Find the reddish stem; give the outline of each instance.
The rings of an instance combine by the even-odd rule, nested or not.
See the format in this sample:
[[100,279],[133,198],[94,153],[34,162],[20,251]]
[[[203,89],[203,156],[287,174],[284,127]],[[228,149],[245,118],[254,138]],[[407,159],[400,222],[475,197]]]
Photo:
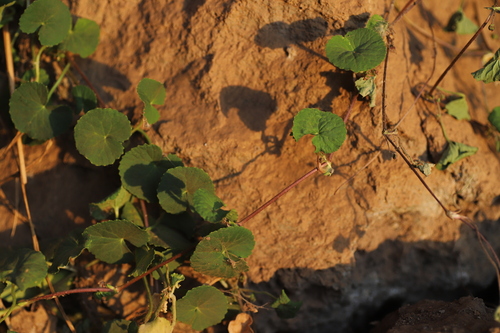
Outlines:
[[311,176],[318,171],[318,168],[316,167],[294,182],[288,186],[267,202],[259,208],[239,222],[236,224],[241,225],[251,219],[263,210],[276,201],[294,187],[296,186],[303,181]]
[[88,78],[83,72],[70,54],[67,55],[67,56],[71,64],[76,70],[89,87],[95,94],[99,103],[99,107],[103,108],[105,107],[105,103],[104,102],[93,85]]

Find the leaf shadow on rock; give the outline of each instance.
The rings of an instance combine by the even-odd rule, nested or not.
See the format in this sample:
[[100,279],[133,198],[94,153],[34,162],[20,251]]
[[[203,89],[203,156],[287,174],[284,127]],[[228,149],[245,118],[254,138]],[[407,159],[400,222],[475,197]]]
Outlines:
[[[329,268],[316,270],[301,267],[279,268],[268,282],[251,283],[250,288],[262,292],[268,292],[277,296],[283,288],[292,301],[303,301],[303,305],[294,319],[282,320],[272,311],[260,311],[255,318],[255,329],[264,332],[332,332],[332,326],[335,332],[368,332],[373,328],[373,324],[404,305],[426,299],[450,301],[466,296],[483,297],[486,304],[498,304],[498,287],[495,276],[495,271],[481,248],[474,231],[463,225],[460,229],[460,238],[455,241],[443,242],[425,240],[413,242],[407,242],[399,240],[385,240],[373,251],[358,251],[354,253],[353,264],[339,264]],[[492,244],[498,244],[500,237],[500,228],[494,220],[485,220],[478,224],[482,233],[487,235]],[[346,251],[349,240],[337,237],[331,246],[334,250]],[[259,293],[257,297],[258,303],[269,302],[268,298]],[[484,294],[493,287],[494,291]]]

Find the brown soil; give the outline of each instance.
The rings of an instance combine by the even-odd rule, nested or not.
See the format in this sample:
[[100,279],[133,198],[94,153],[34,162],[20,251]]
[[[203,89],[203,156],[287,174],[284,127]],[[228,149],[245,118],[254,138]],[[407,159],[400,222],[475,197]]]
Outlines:
[[[164,83],[167,89],[167,103],[161,108],[161,120],[147,132],[165,153],[176,152],[188,165],[203,168],[216,182],[218,195],[243,218],[316,165],[314,150],[307,138],[296,143],[289,134],[293,117],[301,108],[316,107],[343,116],[348,109],[354,89],[351,74],[337,69],[324,60],[324,46],[329,37],[363,26],[370,14],[385,14],[389,1],[260,0],[107,1],[67,0],[74,15],[93,19],[101,26],[101,42],[95,54],[78,62],[109,107],[119,109],[136,122],[143,107],[134,89],[144,76]],[[257,245],[249,261],[248,276],[253,288],[275,293],[284,288],[292,299],[305,302],[297,318],[283,321],[270,311],[260,311],[253,320],[257,332],[331,332],[368,331],[370,321],[380,320],[387,311],[425,298],[451,300],[482,291],[494,281],[494,271],[472,231],[457,221],[450,221],[400,157],[393,159],[390,146],[382,139],[380,92],[375,109],[369,109],[367,101],[356,101],[347,125],[349,138],[334,156],[335,174],[329,178],[319,175],[296,188],[245,225],[255,234]],[[492,244],[500,244],[499,208],[500,184],[500,160],[486,126],[489,109],[500,104],[497,85],[482,85],[469,74],[481,67],[481,51],[468,51],[440,84],[443,88],[466,93],[472,121],[460,121],[446,115],[443,119],[450,139],[480,148],[476,154],[426,178],[427,184],[445,205],[471,217]],[[74,150],[70,134],[52,143],[26,148],[28,164],[32,163],[28,188],[30,204],[41,241],[66,235],[70,230],[91,224],[87,203],[101,200],[119,184],[112,168],[94,168]],[[389,55],[387,78],[387,115],[393,124],[405,114],[415,101],[411,89],[430,77],[431,85],[470,36],[459,36],[442,31],[451,13],[459,7],[461,1],[441,0],[415,7],[393,29],[394,49]],[[446,144],[431,104],[419,100],[399,128],[399,141],[411,157],[436,163]],[[21,216],[15,235],[11,238],[16,204],[16,182],[2,184],[3,203],[0,207],[0,244],[30,245],[29,231]],[[499,49],[499,43],[488,30],[471,46],[471,50]],[[478,23],[487,16],[482,3],[466,2],[465,13]],[[1,165],[6,176],[18,171],[11,151]],[[345,185],[338,187],[375,157],[375,161]],[[489,311],[475,319],[490,321]],[[495,291],[482,296],[497,301]],[[422,310],[430,303],[419,303]],[[389,21],[397,14],[391,10]],[[462,328],[470,331],[468,321]]]

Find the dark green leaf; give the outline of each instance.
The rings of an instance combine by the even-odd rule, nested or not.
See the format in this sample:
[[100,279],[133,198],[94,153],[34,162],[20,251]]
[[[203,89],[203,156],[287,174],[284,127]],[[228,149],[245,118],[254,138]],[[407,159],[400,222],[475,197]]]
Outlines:
[[489,122],[496,128],[496,130],[500,132],[500,107],[495,107],[489,115],[488,118]]
[[113,214],[115,218],[119,218],[119,209],[127,203],[131,199],[131,194],[127,190],[122,187],[120,188],[103,200],[97,203],[90,203],[90,212],[92,216],[97,220],[103,220],[108,218]]
[[143,227],[144,223],[141,215],[135,205],[131,202],[126,202],[121,209],[120,218],[123,219],[130,221],[139,226]]
[[226,278],[230,278],[236,276],[242,272],[248,270],[248,266],[243,258],[248,257],[251,253],[255,244],[254,238],[251,231],[242,227],[229,227],[220,229],[211,233],[202,240],[197,246],[195,251],[191,257],[191,264],[194,269],[199,272],[208,275]]
[[137,87],[137,92],[140,98],[144,103],[145,107],[144,112],[146,119],[149,124],[155,124],[159,119],[160,115],[158,110],[152,106],[153,104],[158,105],[163,105],[166,97],[165,87],[160,82],[147,78],[143,78],[140,82]]
[[[46,86],[48,86],[50,82],[50,78],[48,74],[45,69],[41,68],[40,71],[39,76],[39,80],[38,82]],[[34,81],[36,78],[36,74],[34,69],[29,69],[23,74],[22,79],[23,81],[30,82]]]
[[115,319],[117,320],[108,321],[104,324],[102,328],[101,333],[138,333],[138,328],[136,323],[132,321],[130,321],[123,319]]
[[382,62],[386,54],[386,46],[380,34],[373,30],[368,28],[362,28],[347,33],[345,37],[338,35],[333,37],[327,42],[326,49],[326,54],[330,62],[337,67],[346,70],[350,70],[354,72],[363,72],[374,68]]
[[201,217],[207,221],[215,223],[222,221],[225,216],[230,212],[225,210],[220,209],[226,205],[218,198],[216,194],[211,191],[201,188],[194,193],[193,200],[193,205],[195,210]]
[[328,154],[338,150],[346,138],[346,129],[342,118],[332,113],[327,112],[323,112],[317,109],[302,109],[294,118],[292,130],[293,134],[296,141],[305,135],[310,134],[314,135],[312,142],[316,148],[315,153],[321,152]]
[[12,120],[17,129],[34,139],[41,140],[46,140],[63,133],[70,127],[73,115],[71,110],[67,106],[53,107],[47,107],[48,90],[43,84],[35,82],[27,82],[20,85],[13,93],[10,100],[10,112]]
[[130,136],[132,131],[130,123],[126,116],[113,109],[99,109],[91,110],[81,117],[75,127],[75,136],[76,146],[79,152],[95,165],[107,165],[111,164],[122,155],[124,149],[123,144]]
[[39,27],[39,40],[42,45],[51,46],[58,44],[64,40],[68,34],[71,27],[71,15],[68,7],[59,0],[37,0],[28,7],[21,16],[19,23],[20,29],[26,33],[34,33]]
[[4,249],[0,250],[0,281],[5,282],[9,281],[14,284],[22,291],[40,284],[47,275],[48,267],[46,263],[44,255],[40,252],[25,248],[14,250]]
[[454,94],[452,99],[451,97],[447,103],[446,103],[445,107],[448,113],[454,117],[459,120],[466,119],[464,120],[469,120],[471,119],[468,111],[468,105],[464,94],[458,93],[455,96]]
[[68,265],[69,260],[78,257],[81,253],[85,247],[85,241],[82,235],[82,232],[76,230],[70,233],[59,245],[56,250],[52,262],[52,264],[49,270],[49,273],[56,273],[59,269],[61,267]]
[[155,256],[155,251],[151,248],[147,248],[143,246],[143,247],[136,248],[134,253],[135,261],[135,270],[130,274],[135,277],[136,277],[142,274],[147,271],[149,267],[152,263]]
[[276,301],[272,303],[271,307],[274,308],[276,312],[280,318],[287,319],[294,318],[299,310],[303,302],[293,302],[289,299],[284,290],[282,290],[280,297]]
[[497,50],[492,59],[491,59],[480,69],[472,73],[472,76],[477,80],[482,81],[485,83],[489,83],[500,80],[500,63],[499,59],[500,53],[500,49]]
[[449,166],[454,163],[466,157],[473,155],[477,152],[478,148],[466,145],[466,144],[450,141],[448,145],[443,154],[440,160],[436,165],[437,170],[445,170]]
[[98,25],[95,21],[83,18],[79,18],[76,23],[73,29],[69,33],[66,39],[62,42],[60,46],[62,50],[66,50],[79,55],[83,58],[85,58],[92,54],[96,49],[99,42],[100,29]]
[[149,239],[148,233],[131,222],[124,220],[110,220],[112,221],[101,222],[86,229],[83,234],[86,239],[85,247],[100,260],[110,264],[128,262],[133,258],[132,253],[125,241],[126,241],[137,247],[144,245]]
[[450,32],[455,32],[459,34],[473,34],[478,30],[478,26],[467,17],[465,15],[462,9],[459,10],[452,14],[447,25],[443,30]]
[[178,252],[187,249],[193,245],[187,238],[178,231],[162,224],[158,223],[151,227],[148,231],[150,236],[151,242],[153,245],[165,248],[170,248],[174,251]]
[[72,93],[75,99],[77,114],[81,111],[87,112],[97,107],[97,98],[94,92],[88,87],[83,85],[79,85],[72,88]]
[[191,325],[194,330],[202,330],[218,323],[223,319],[227,311],[228,305],[227,300],[223,293],[214,287],[206,285],[191,289],[183,298],[181,298],[177,303],[177,316],[178,320]]
[[153,203],[158,202],[157,189],[163,175],[168,169],[184,165],[176,155],[170,154],[164,158],[161,148],[152,144],[145,144],[132,149],[124,155],[120,163],[119,170],[122,183],[126,189],[139,198]]
[[199,188],[203,188],[213,192],[214,190],[214,186],[210,178],[206,172],[200,169],[192,167],[175,167],[177,168],[169,169],[162,177],[158,189],[158,197],[160,204],[165,211],[172,214],[177,214],[185,211],[188,207],[193,209],[193,198],[194,194]]

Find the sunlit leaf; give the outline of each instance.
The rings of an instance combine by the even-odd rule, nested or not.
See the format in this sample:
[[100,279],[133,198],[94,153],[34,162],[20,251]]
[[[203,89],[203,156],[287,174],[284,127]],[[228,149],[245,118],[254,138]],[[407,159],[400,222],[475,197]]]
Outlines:
[[94,92],[88,87],[83,85],[79,85],[72,88],[71,92],[75,99],[77,114],[81,111],[87,112],[97,107],[97,98]]
[[140,325],[139,328],[138,333],[169,333],[173,332],[174,327],[172,325],[170,321],[165,318],[161,317],[157,317],[156,319],[150,322]]
[[495,52],[493,57],[480,69],[472,73],[472,76],[477,80],[482,81],[485,83],[489,83],[500,80],[500,63],[499,59],[500,53],[500,49]]
[[68,7],[59,0],[37,0],[32,3],[24,12],[21,16],[19,22],[20,29],[26,33],[33,33],[40,28],[39,33],[39,40],[42,45],[51,46],[58,44],[64,40],[68,34],[71,27],[71,15]]
[[124,220],[111,220],[96,224],[87,228],[83,234],[86,239],[85,247],[99,259],[109,264],[128,262],[133,258],[132,252],[125,241],[126,241],[137,247],[144,245],[149,239],[148,233],[131,222]]
[[445,31],[454,32],[458,34],[473,34],[478,30],[478,26],[467,17],[464,13],[462,9],[459,10],[452,14],[447,25],[444,29]]
[[107,165],[111,164],[122,155],[124,149],[123,144],[130,136],[132,131],[130,123],[127,117],[123,114],[113,109],[102,109],[98,108],[89,111],[79,119],[74,131],[75,135],[76,147],[80,153],[86,157],[89,161],[95,165]]
[[228,305],[227,300],[223,293],[214,287],[206,285],[189,290],[186,295],[177,302],[177,316],[178,320],[187,324],[191,325],[194,330],[202,330],[218,323],[223,319],[227,311]]
[[469,120],[471,119],[468,111],[468,105],[464,94],[457,93],[457,94],[452,97],[446,104],[445,107],[448,113],[454,117],[459,120],[466,119],[464,120]]
[[378,32],[368,28],[362,28],[349,32],[344,36],[337,35],[332,37],[326,44],[326,54],[330,62],[337,67],[346,70],[350,70],[354,72],[363,72],[374,68],[382,62],[386,55],[386,46],[383,39]]
[[66,50],[79,55],[83,58],[85,58],[92,54],[96,49],[99,42],[99,38],[100,30],[99,25],[95,21],[87,19],[82,18],[78,18],[78,19],[73,29],[69,31],[67,38],[62,42],[60,46],[62,50]]
[[143,78],[140,82],[137,87],[137,92],[140,98],[143,102],[145,106],[144,113],[145,117],[149,124],[154,124],[159,120],[160,116],[159,111],[152,105],[163,105],[166,97],[165,87],[160,82],[147,78]]
[[175,167],[177,168],[169,169],[162,177],[158,189],[158,197],[160,204],[165,211],[172,214],[177,214],[185,211],[188,207],[193,208],[193,198],[194,194],[199,188],[203,188],[209,191],[214,191],[214,186],[210,178],[206,172],[200,169],[192,167]]
[[230,278],[236,276],[242,272],[248,270],[248,266],[243,258],[248,257],[251,253],[255,244],[254,238],[251,231],[242,227],[228,227],[212,232],[207,236],[203,238],[197,246],[195,251],[191,257],[191,264],[194,269],[199,272],[208,275],[226,278]]
[[276,312],[280,318],[287,319],[294,318],[302,305],[302,302],[292,302],[286,294],[283,289],[280,297],[276,301],[271,304],[271,307],[274,308]]
[[310,134],[314,135],[312,142],[316,148],[315,153],[322,152],[328,154],[338,150],[346,138],[346,127],[341,117],[329,112],[324,112],[317,109],[302,109],[294,118],[292,132],[295,140],[297,141],[305,135]]
[[44,255],[40,252],[25,248],[11,250],[4,248],[0,252],[0,281],[5,282],[9,281],[16,285],[19,289],[23,291],[31,287],[39,285],[47,275],[48,267]]
[[177,155],[170,154],[164,158],[161,148],[155,145],[149,144],[145,144],[132,149],[123,156],[120,162],[119,171],[122,183],[126,189],[139,198],[151,202],[158,202],[157,192],[158,186],[163,175],[168,169],[184,165]]
[[207,221],[215,223],[222,221],[225,216],[230,212],[222,209],[220,209],[226,205],[218,198],[216,194],[211,191],[201,188],[194,193],[193,200],[193,205],[195,210],[201,217]]
[[376,75],[367,75],[369,76],[362,77],[358,79],[355,81],[355,85],[360,95],[364,97],[369,96],[370,98],[370,107],[375,107],[376,97],[376,85],[375,83]]
[[450,141],[448,145],[443,154],[440,160],[436,165],[436,168],[440,170],[445,170],[449,166],[454,163],[466,157],[473,155],[477,152],[478,148],[466,145],[466,144]]
[[381,35],[381,36],[385,36],[388,26],[388,22],[384,20],[385,19],[381,16],[377,14],[371,16],[367,22],[365,27],[369,29],[371,29],[375,31]]
[[98,220],[103,220],[108,218],[113,215],[116,219],[119,215],[119,211],[121,207],[125,205],[131,198],[131,194],[127,190],[121,187],[106,198],[99,202],[95,203],[91,203],[89,206],[92,217]]
[[35,82],[27,82],[21,84],[13,93],[10,100],[10,112],[12,120],[17,129],[31,137],[31,138],[44,141],[61,134],[68,130],[72,122],[73,114],[70,108],[66,106],[54,107],[55,106],[47,107],[48,90],[43,84]]

